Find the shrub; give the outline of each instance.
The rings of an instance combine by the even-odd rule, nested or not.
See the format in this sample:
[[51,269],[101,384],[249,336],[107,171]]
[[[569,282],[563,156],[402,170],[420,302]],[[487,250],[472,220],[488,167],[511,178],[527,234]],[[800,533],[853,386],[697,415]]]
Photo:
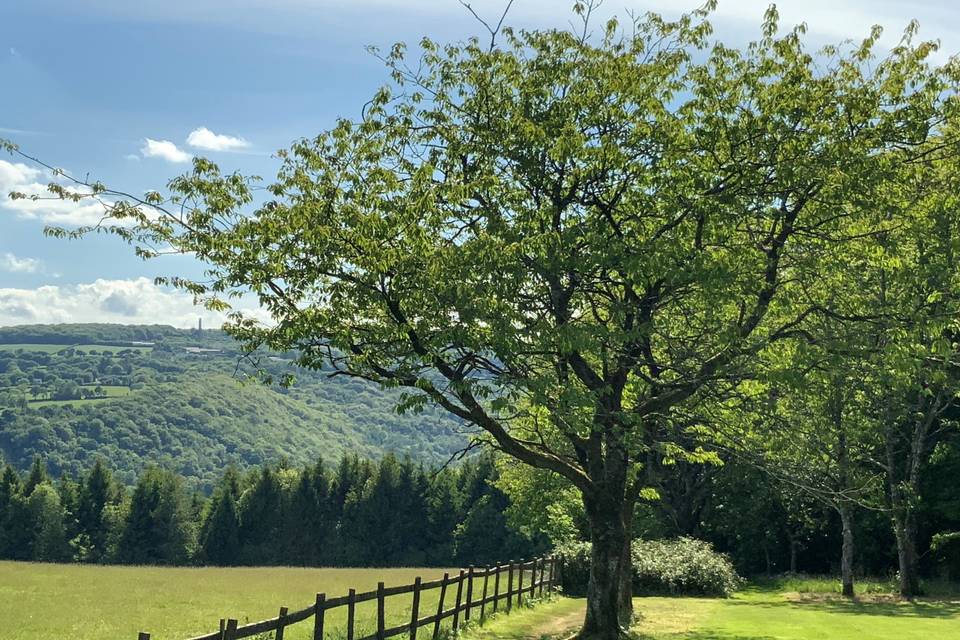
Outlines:
[[[636,540],[632,544],[633,595],[694,595],[728,597],[740,586],[741,580],[729,559],[723,554],[716,552],[709,543],[691,538],[679,538],[668,540]],[[572,543],[557,550],[563,555],[562,583],[564,591],[569,594],[580,595],[585,594],[589,573],[590,543]]]

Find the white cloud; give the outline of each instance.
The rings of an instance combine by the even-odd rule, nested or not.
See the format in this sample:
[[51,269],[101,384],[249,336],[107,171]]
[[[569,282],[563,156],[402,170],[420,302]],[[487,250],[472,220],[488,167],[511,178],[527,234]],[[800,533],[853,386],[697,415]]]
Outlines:
[[183,163],[188,162],[192,159],[192,155],[178,148],[174,143],[167,140],[162,140],[158,141],[146,137],[144,146],[141,149],[141,154],[145,157],[158,157],[173,163]]
[[[14,163],[0,159],[0,210],[9,211],[21,218],[39,220],[50,225],[77,226],[95,224],[103,218],[105,213],[103,204],[93,200],[82,200],[78,202],[61,200],[50,194],[47,185],[53,180],[49,173],[22,163]],[[10,191],[25,194],[28,198],[16,200],[9,197]],[[41,199],[33,200],[29,196],[35,196]]]
[[[215,327],[224,322],[225,316],[194,305],[192,296],[181,291],[156,285],[149,279],[142,277],[134,279],[114,280],[99,279],[91,283],[58,286],[48,285],[33,289],[0,288],[0,325],[99,322],[133,324],[164,324],[180,327],[196,326],[198,318],[202,318],[204,326]],[[269,319],[267,314],[256,306],[255,302],[241,301],[240,306],[251,315],[265,321]]]
[[217,134],[205,127],[201,127],[194,130],[188,135],[187,144],[196,148],[214,151],[234,151],[246,148],[250,146],[249,142],[242,138],[221,134]]
[[0,254],[0,270],[16,273],[35,273],[41,269],[42,263],[40,260],[26,257],[22,258],[10,252]]

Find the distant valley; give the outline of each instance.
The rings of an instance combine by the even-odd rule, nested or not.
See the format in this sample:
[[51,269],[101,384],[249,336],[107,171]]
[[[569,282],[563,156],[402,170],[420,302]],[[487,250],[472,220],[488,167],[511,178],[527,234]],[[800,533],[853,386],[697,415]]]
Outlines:
[[220,331],[181,330],[162,326],[85,325],[42,325],[0,328],[0,458],[24,470],[37,454],[44,457],[53,473],[65,470],[75,473],[100,456],[109,462],[122,480],[131,484],[146,465],[156,462],[185,476],[199,488],[208,490],[229,463],[242,468],[283,459],[301,465],[321,457],[333,461],[348,452],[376,458],[389,450],[428,463],[440,462],[465,442],[456,422],[439,412],[429,410],[419,415],[399,415],[393,410],[400,393],[357,380],[294,368],[285,354],[260,354],[257,367],[276,377],[293,372],[297,382],[291,389],[242,380],[254,367],[242,359],[237,344]]

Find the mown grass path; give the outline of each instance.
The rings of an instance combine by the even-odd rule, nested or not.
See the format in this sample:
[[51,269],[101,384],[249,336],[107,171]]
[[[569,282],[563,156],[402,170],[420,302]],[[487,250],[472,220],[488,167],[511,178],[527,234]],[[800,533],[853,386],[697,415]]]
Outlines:
[[[848,602],[836,597],[819,597],[752,589],[725,600],[698,598],[636,598],[633,603],[640,619],[634,630],[640,639],[658,640],[960,640],[960,601],[879,602],[875,601]],[[544,638],[565,638],[576,632],[583,615],[584,600],[568,598],[549,603],[520,615],[495,619],[482,628],[471,631],[467,640],[540,640]]]

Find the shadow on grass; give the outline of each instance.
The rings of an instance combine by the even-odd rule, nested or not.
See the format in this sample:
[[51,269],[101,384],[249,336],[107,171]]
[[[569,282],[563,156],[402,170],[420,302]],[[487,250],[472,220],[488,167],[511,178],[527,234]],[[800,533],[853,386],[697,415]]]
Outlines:
[[746,607],[757,609],[782,609],[786,607],[826,613],[911,618],[943,618],[960,617],[960,600],[919,599],[914,601],[886,600],[877,601],[871,596],[849,600],[839,596],[810,594],[799,594],[797,598],[771,599],[762,599],[755,596],[782,596],[760,588],[749,588],[741,592],[749,596],[745,599],[733,599],[725,601],[725,606]]
[[789,601],[790,606],[830,613],[915,618],[948,618],[960,616],[960,602],[931,601],[893,602],[847,601],[836,599],[801,599]]
[[642,634],[634,636],[636,640],[663,640],[667,638],[671,640],[776,640],[776,636],[762,635],[747,635],[739,633],[730,633],[704,630],[699,631],[693,631],[681,632],[674,634],[662,634],[650,635]]

